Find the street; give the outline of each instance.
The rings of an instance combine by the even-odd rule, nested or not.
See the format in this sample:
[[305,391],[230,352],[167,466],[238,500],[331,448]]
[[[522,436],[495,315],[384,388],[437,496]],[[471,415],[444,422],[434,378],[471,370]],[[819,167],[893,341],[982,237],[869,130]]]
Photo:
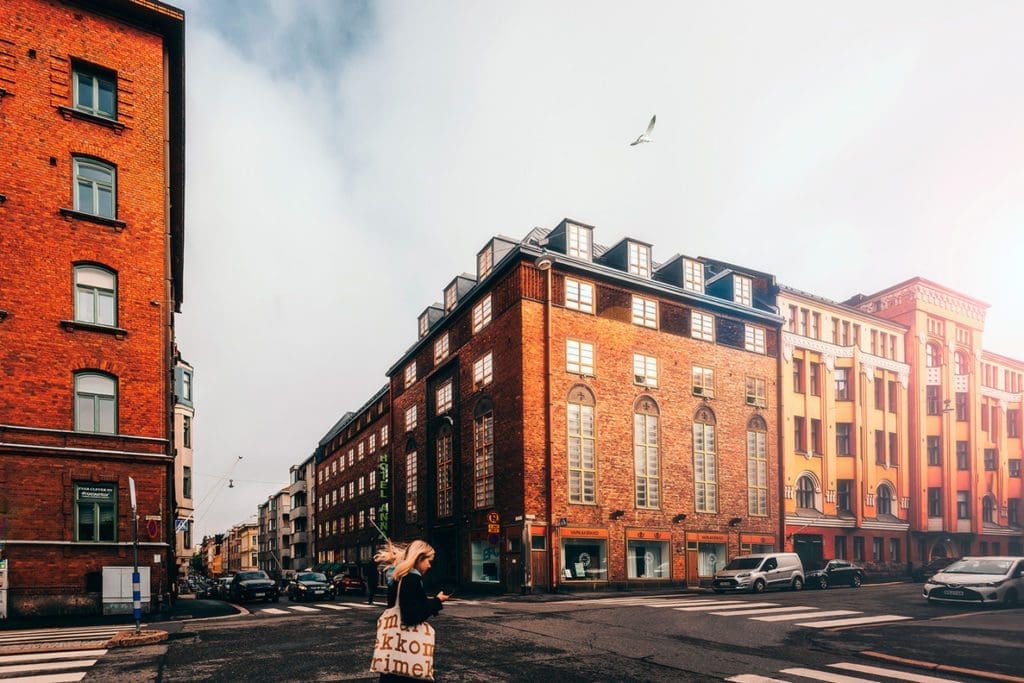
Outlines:
[[[1024,633],[1024,610],[989,610],[929,605],[921,599],[919,584],[899,583],[814,591],[729,595],[692,591],[669,594],[601,594],[518,597],[451,601],[433,622],[438,632],[437,673],[441,681],[581,681],[728,680],[737,682],[823,680],[852,682],[873,680],[962,681],[987,680],[966,669],[1021,676],[1020,647]],[[332,602],[252,604],[250,614],[216,620],[183,622],[167,644],[109,652],[90,668],[86,680],[282,680],[375,680],[367,673],[376,619],[382,608],[351,597]],[[882,656],[960,667],[963,671],[914,668]]]

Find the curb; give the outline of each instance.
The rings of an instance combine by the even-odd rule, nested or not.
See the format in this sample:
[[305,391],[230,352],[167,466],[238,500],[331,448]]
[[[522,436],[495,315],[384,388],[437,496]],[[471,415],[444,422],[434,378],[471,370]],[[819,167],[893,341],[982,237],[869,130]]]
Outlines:
[[106,646],[109,648],[121,648],[151,645],[166,641],[168,638],[168,631],[155,630],[145,630],[137,633],[133,630],[121,631],[108,641]]
[[920,669],[966,675],[1002,683],[1024,683],[1024,678],[1010,675],[930,662],[906,658],[873,651],[862,651],[858,654],[868,657]]

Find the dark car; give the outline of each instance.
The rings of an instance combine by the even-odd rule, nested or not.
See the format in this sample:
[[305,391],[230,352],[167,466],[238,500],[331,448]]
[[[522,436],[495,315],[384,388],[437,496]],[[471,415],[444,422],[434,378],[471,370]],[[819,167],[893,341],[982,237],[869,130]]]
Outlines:
[[230,597],[230,587],[233,576],[227,576],[216,579],[210,588],[209,597],[222,600],[228,600]]
[[351,567],[333,577],[333,582],[336,594],[341,595],[349,592],[363,594],[366,592],[366,584],[357,567]]
[[279,591],[276,583],[264,572],[259,570],[241,572],[234,576],[230,585],[229,595],[232,601],[239,603],[255,600],[272,601],[277,602],[279,598]]
[[300,601],[314,599],[333,599],[335,595],[335,589],[324,574],[317,572],[299,572],[288,586],[288,596],[291,601]]
[[840,584],[857,588],[863,583],[865,576],[863,569],[845,560],[830,560],[823,562],[818,568],[805,572],[805,585],[809,588],[817,588],[826,589]]
[[960,559],[955,557],[936,557],[914,568],[911,573],[912,581],[920,583],[926,581],[939,572]]

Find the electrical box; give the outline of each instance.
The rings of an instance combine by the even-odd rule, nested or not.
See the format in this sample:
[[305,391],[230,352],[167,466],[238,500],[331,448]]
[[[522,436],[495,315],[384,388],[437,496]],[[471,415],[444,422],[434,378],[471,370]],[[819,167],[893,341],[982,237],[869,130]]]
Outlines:
[[[103,614],[133,614],[133,588],[132,579],[133,567],[102,567],[102,596]],[[150,567],[140,566],[138,570],[140,575],[140,590],[142,611],[147,614],[150,610],[151,597],[150,584]]]

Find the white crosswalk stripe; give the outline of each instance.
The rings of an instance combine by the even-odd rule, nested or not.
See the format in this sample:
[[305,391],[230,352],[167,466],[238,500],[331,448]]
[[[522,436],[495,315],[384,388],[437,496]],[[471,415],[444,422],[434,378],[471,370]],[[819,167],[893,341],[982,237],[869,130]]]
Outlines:
[[5,683],[72,683],[85,677],[89,668],[96,664],[99,658],[107,653],[106,649],[45,651],[31,653],[0,656],[0,679]]
[[797,623],[796,626],[801,626],[815,628],[830,628],[859,625],[883,623],[899,621],[911,619],[912,617],[896,615],[876,615],[842,619]]
[[797,668],[783,669],[779,673],[798,676],[828,683],[878,683],[872,679],[867,679],[822,671],[818,671],[811,669],[796,667]]
[[814,611],[815,608],[806,608],[807,612],[774,615],[757,617],[752,617],[753,620],[758,621],[772,622],[783,621],[795,621],[801,619],[813,619],[821,617],[861,614],[861,612],[849,610]]
[[262,614],[273,614],[277,615],[286,614],[290,613],[286,610],[278,608],[264,608],[257,613]]
[[735,683],[789,683],[782,679],[773,678],[752,674],[742,674],[725,679],[725,680]]
[[948,683],[954,679],[943,678],[922,674],[907,672],[894,672],[890,669],[880,667],[851,663],[842,662],[840,663],[830,664],[829,667],[869,674],[874,675],[892,677],[898,677],[900,680],[912,683]]
[[711,611],[723,608],[725,606],[732,606],[731,609],[740,609],[740,605],[748,604],[754,607],[760,607],[777,605],[777,603],[765,603],[761,602],[755,603],[747,603],[736,601],[730,601],[715,601],[695,606],[680,607],[674,608],[677,611]]
[[331,610],[345,610],[352,609],[348,606],[329,603],[324,603],[314,605],[319,608],[323,608]]
[[727,611],[709,612],[709,614],[719,616],[750,616],[764,614],[776,614],[796,611],[805,612],[810,608],[803,606],[793,606],[789,607],[771,607],[756,609],[738,608],[728,608]]
[[[858,664],[849,662],[838,662],[826,665],[828,669],[838,669],[842,671],[868,675],[873,678],[864,678],[826,670],[796,667],[782,669],[777,673],[800,679],[809,679],[826,683],[879,683],[883,680],[905,681],[911,683],[956,683],[956,679],[945,678],[909,672],[891,668]],[[782,679],[764,675],[746,673],[724,679],[733,683],[790,683],[791,678]]]
[[320,611],[312,607],[297,605],[291,605],[287,608],[294,611],[303,612],[317,612]]
[[107,641],[120,631],[133,629],[134,626],[124,625],[122,626],[108,626],[73,628],[43,629],[24,630],[7,632],[0,636],[0,646],[50,642],[85,641]]

